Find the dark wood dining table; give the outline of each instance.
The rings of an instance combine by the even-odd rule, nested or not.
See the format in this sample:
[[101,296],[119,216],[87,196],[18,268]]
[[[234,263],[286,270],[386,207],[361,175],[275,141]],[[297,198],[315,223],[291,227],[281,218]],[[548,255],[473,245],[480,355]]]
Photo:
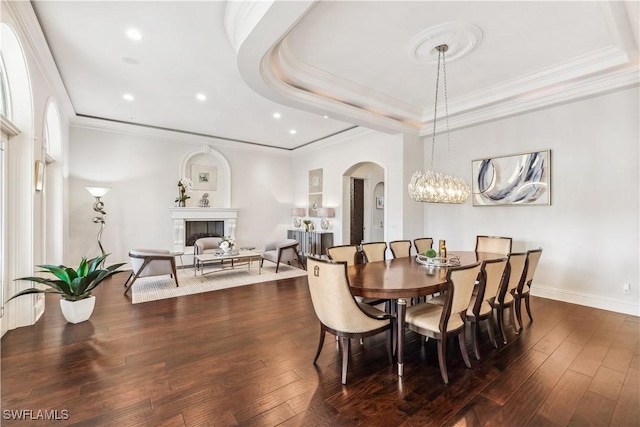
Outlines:
[[[395,301],[397,318],[397,343],[396,352],[399,377],[403,375],[405,313],[408,299],[427,296],[445,289],[447,272],[449,267],[434,267],[425,265],[418,262],[414,256],[381,261],[358,264],[348,267],[348,276],[351,289],[353,295],[369,298],[380,298]],[[461,267],[481,261],[506,257],[505,255],[492,253],[468,251],[450,251],[449,256],[459,256]]]

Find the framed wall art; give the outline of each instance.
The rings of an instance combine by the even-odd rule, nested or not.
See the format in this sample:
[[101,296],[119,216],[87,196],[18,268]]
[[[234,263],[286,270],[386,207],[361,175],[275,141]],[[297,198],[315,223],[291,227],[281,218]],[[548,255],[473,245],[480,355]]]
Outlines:
[[319,169],[311,170],[309,172],[309,189],[308,194],[318,193],[322,193],[323,189],[323,169]]
[[322,198],[323,200],[322,194],[310,194],[309,197],[308,216],[311,217],[318,217],[317,209],[321,207],[322,207]]
[[217,167],[213,166],[201,165],[195,164],[191,166],[191,180],[193,184],[193,190],[200,190],[213,191],[217,190]]
[[551,168],[550,149],[519,154],[500,156],[472,161],[472,194],[473,206],[520,206],[551,205],[550,182]]

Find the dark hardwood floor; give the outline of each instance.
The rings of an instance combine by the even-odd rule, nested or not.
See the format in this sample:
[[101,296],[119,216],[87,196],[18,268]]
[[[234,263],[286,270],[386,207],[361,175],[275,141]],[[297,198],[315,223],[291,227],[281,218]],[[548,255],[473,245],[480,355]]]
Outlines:
[[[313,365],[319,330],[304,277],[134,305],[122,293],[123,274],[98,289],[96,309],[90,321],[75,325],[64,323],[56,296],[47,296],[47,312],[36,325],[8,332],[2,340],[1,365],[2,425],[223,426],[231,425],[282,426],[476,426],[485,425],[508,426],[625,426],[640,425],[640,323],[637,317],[532,297],[533,324],[525,317],[525,328],[518,337],[509,329],[509,345],[491,348],[485,328],[482,332],[481,362],[472,359],[472,369],[465,368],[455,341],[451,339],[448,352],[450,385],[445,386],[440,378],[434,341],[422,345],[416,334],[407,331],[405,374],[401,380],[387,362],[383,335],[353,343],[347,386],[340,384],[341,361],[335,340],[328,336],[317,366]],[[56,410],[62,421],[11,420],[11,411],[32,410],[31,417],[37,417],[39,410]]]

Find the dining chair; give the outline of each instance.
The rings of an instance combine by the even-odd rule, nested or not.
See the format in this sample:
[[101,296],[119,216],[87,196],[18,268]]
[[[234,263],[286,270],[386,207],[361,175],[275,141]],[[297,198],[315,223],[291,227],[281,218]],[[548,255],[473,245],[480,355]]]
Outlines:
[[350,342],[352,338],[364,338],[387,331],[386,347],[389,363],[393,365],[392,354],[392,329],[395,323],[393,316],[375,308],[369,305],[358,303],[354,298],[350,290],[347,274],[347,263],[322,259],[309,255],[307,266],[309,290],[314,310],[320,322],[320,335],[318,347],[313,363],[317,361],[322,350],[326,331],[340,338],[342,350],[342,384],[347,384],[347,372],[350,349]]
[[441,375],[445,384],[449,383],[446,362],[446,339],[450,336],[458,336],[459,345],[465,365],[469,368],[471,367],[466,346],[465,329],[465,315],[471,299],[476,280],[480,272],[480,261],[466,266],[449,268],[447,272],[445,300],[444,305],[432,304],[428,302],[409,306],[406,310],[406,324],[409,329],[421,335],[437,340],[438,357]]
[[486,320],[489,337],[494,348],[497,348],[497,343],[492,325],[493,321],[493,308],[492,304],[496,297],[500,288],[507,265],[507,257],[503,258],[483,261],[481,265],[481,279],[477,287],[477,294],[472,298],[471,309],[466,311],[466,319],[470,324],[471,337],[475,358],[480,361],[479,343],[479,322]]
[[132,271],[130,275],[127,279],[124,284],[125,289],[124,294],[128,292],[138,278],[143,277],[148,277],[164,275],[169,275],[174,279],[177,288],[179,286],[175,261],[175,256],[167,250],[151,249],[132,249],[129,253],[130,263],[132,267]]
[[509,308],[512,326],[517,335],[519,331],[515,314],[514,300],[515,302],[514,294],[521,281],[524,279],[524,272],[526,260],[526,253],[509,253],[508,260],[504,276],[496,297],[493,302],[489,301],[492,306],[492,308],[496,310],[498,325],[504,344],[507,343],[504,321],[504,311]]
[[507,255],[511,253],[512,247],[512,237],[488,236],[478,235],[476,239],[476,243],[475,252],[482,252],[495,253],[500,254]]
[[542,252],[542,248],[527,251],[526,256],[525,273],[525,277],[523,281],[521,281],[514,294],[515,300],[515,307],[517,319],[520,326],[521,331],[523,327],[521,308],[522,299],[524,299],[526,308],[530,321],[533,321],[530,308],[530,303],[529,299],[531,286]]
[[373,242],[369,243],[363,243],[362,248],[366,262],[370,262],[383,261],[386,259],[386,252],[387,246],[386,242]]
[[425,254],[426,250],[432,248],[433,242],[433,238],[428,237],[424,238],[420,238],[414,239],[414,245],[417,253],[421,254]]
[[396,240],[398,241],[393,241],[389,243],[390,248],[394,258],[410,257],[410,253],[412,244],[410,240]]
[[[358,253],[358,247],[355,245],[340,245],[338,246],[334,246],[327,248],[327,255],[330,260],[342,262],[346,262],[348,267],[355,264]],[[368,298],[356,296],[357,301],[365,304],[376,305],[389,302],[389,300],[376,298]]]

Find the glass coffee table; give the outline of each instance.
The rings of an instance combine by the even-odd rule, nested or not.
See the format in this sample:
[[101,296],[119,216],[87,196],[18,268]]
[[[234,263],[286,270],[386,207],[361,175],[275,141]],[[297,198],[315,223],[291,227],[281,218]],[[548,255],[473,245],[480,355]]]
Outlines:
[[[261,274],[261,266],[260,264],[261,254],[262,253],[250,250],[242,250],[242,249],[229,252],[218,251],[213,253],[194,255],[194,276],[196,276],[199,269],[202,277],[206,274],[230,270],[228,269],[233,269],[237,266],[247,264],[249,271],[252,265],[252,261],[258,261],[258,273]],[[205,265],[214,263],[219,264],[220,268],[215,269],[205,272]],[[228,263],[225,267],[225,261],[231,261],[230,266]]]

